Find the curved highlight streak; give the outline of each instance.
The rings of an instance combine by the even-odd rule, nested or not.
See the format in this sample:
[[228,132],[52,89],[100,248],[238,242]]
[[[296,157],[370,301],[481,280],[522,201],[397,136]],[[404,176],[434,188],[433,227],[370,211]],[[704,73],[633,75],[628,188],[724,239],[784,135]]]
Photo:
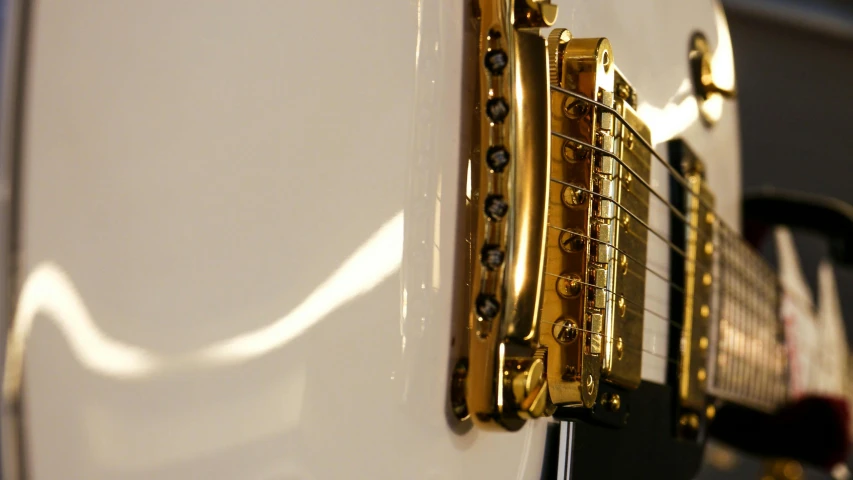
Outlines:
[[201,352],[201,359],[206,362],[231,362],[250,358],[261,355],[295,338],[330,313],[342,305],[372,289],[399,269],[401,265],[403,238],[403,213],[400,212],[383,226],[336,270],[329,278],[320,285],[299,305],[286,315],[268,326],[233,338],[206,348]]
[[40,263],[27,277],[20,294],[8,345],[4,390],[8,393],[19,392],[26,344],[36,318],[40,315],[48,316],[61,331],[79,362],[89,370],[105,376],[134,379],[190,368],[206,368],[242,362],[265,354],[296,338],[342,305],[374,288],[400,269],[403,246],[403,214],[402,210],[382,226],[334,272],[294,309],[269,325],[182,355],[166,356],[111,338],[97,326],[73,283],[61,267],[52,262]]
[[36,318],[41,314],[50,317],[63,333],[75,355],[86,368],[111,376],[131,377],[148,375],[156,366],[158,361],[152,353],[140,348],[110,338],[95,324],[79,293],[64,271],[57,265],[51,262],[40,263],[27,277],[19,298],[9,342],[10,363],[13,351],[21,355],[20,361],[23,361],[24,348]]

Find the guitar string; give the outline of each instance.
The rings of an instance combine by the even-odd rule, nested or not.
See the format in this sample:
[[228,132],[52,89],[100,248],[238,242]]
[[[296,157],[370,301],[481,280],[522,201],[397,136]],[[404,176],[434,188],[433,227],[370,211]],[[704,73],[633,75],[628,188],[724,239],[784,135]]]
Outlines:
[[[700,263],[690,260],[686,252],[673,244],[661,233],[652,228],[635,214],[617,202],[601,194],[579,186],[566,182],[557,179],[551,178],[551,181],[568,187],[575,188],[588,194],[602,198],[611,202],[620,210],[637,220],[643,227],[663,241],[675,252],[699,270],[703,271],[703,273],[712,273],[713,266],[706,266]],[[752,259],[759,265],[767,265],[758,257]],[[771,298],[762,294],[761,298]]]
[[[554,85],[550,85],[551,90],[573,97],[610,113],[627,129],[631,132],[658,162],[666,168],[671,177],[675,179],[685,190],[687,194],[693,196],[710,212],[714,214],[715,222],[731,231],[737,231],[728,225],[713,207],[706,202],[699,194],[693,191],[686,178],[675,170],[673,166],[659,155],[651,143],[643,136],[615,109],[605,104],[583,95]],[[616,157],[606,150],[594,146],[587,143],[586,145],[593,148],[601,154]],[[643,182],[657,197],[663,199],[647,184]],[[616,160],[627,169],[629,169],[620,159]],[[571,137],[566,137],[570,141],[580,141]],[[669,206],[672,211],[673,207],[664,200]],[[563,136],[561,133],[556,136]],[[748,243],[747,247],[752,248]],[[636,175],[632,173],[636,177],[641,178]]]
[[[685,252],[666,240],[660,233],[655,231],[644,222],[638,218],[634,213],[625,208],[617,202],[610,200],[612,202],[621,210],[635,218],[644,227],[666,242],[676,253],[678,253],[688,261]],[[604,196],[600,194],[569,183],[560,181],[552,178],[552,180],[558,183],[578,189],[592,195]],[[758,294],[756,296],[775,305],[778,305],[778,299],[774,296],[763,294]],[[656,312],[649,312],[654,315],[676,325],[679,325],[677,323]],[[713,267],[706,268],[705,266],[694,262],[693,264],[696,268],[709,272]],[[747,306],[747,302],[742,301],[741,304],[745,307]],[[670,284],[674,286],[673,282],[669,281]],[[593,286],[597,288],[601,288],[603,287]],[[611,291],[615,295],[619,295],[616,293]],[[754,260],[758,262],[759,258]]]
[[571,283],[577,284],[584,288],[584,287],[602,290],[622,299],[628,304],[636,306],[656,317],[671,324],[675,328],[681,330],[683,326],[661,314],[654,311],[646,307],[642,304],[632,300],[628,300],[624,295],[619,294],[608,288],[584,282],[578,279],[546,271],[545,274],[546,275],[569,281]]
[[[675,180],[680,183],[683,188],[692,195],[697,197],[700,202],[710,211],[716,214],[715,210],[702,199],[701,196],[695,193],[687,180],[671,165],[659,155],[649,141],[644,138],[617,110],[605,104],[580,94],[554,85],[550,85],[550,89],[577,99],[611,113],[617,120],[637,138],[650,153],[655,158],[664,166]],[[724,221],[717,215],[720,222]],[[610,153],[605,150],[604,152]]]
[[611,202],[615,205],[623,212],[632,217],[651,233],[666,243],[670,248],[681,256],[687,259],[688,255],[682,249],[675,245],[664,235],[651,227],[637,215],[625,208],[618,202],[605,195],[598,193],[577,185],[551,177],[550,181],[569,187],[573,188],[586,193],[603,199]]
[[[633,175],[640,179],[645,188],[663,202],[681,221],[684,225],[696,232],[697,238],[701,236],[705,241],[709,239],[709,235],[692,225],[677,208],[665,200],[657,192],[632,170],[617,156],[605,150],[557,132],[552,132],[555,136],[577,143],[613,158],[627,169]],[[684,251],[675,246],[661,233],[651,228],[636,215],[611,198],[604,195],[576,185],[561,181],[552,177],[551,180],[562,185],[571,187],[614,203],[618,208],[641,223],[647,230],[665,242],[675,251],[687,261],[702,269],[706,273],[710,273],[709,269],[690,260]],[[769,276],[772,272],[767,265],[751,245],[744,242],[742,238],[725,223],[719,223],[721,237],[725,234],[740,241],[731,244],[746,249],[745,253],[753,256],[754,264],[768,271]],[[712,245],[717,246],[722,244],[721,240],[710,238]],[[628,232],[642,241],[644,240],[630,231]],[[714,213],[716,219],[718,214]],[[713,232],[710,236],[713,237]]]
[[[677,364],[679,363],[678,359],[671,357],[643,348],[639,348],[631,346],[623,342],[623,348],[630,351],[647,353],[655,357]],[[592,330],[584,329],[577,326],[575,328],[578,333],[586,333],[600,336],[604,339],[611,338],[619,338],[614,335],[609,335],[602,333],[593,332]],[[544,325],[556,325],[559,323],[542,320],[539,322]]]
[[678,285],[669,278],[658,272],[636,258],[628,254],[622,250],[606,241],[593,238],[584,234],[555,226],[549,223],[547,226],[556,230],[574,235],[590,241],[614,248],[619,253],[638,265],[643,269],[651,273],[682,293],[684,293],[683,286]]
[[653,195],[666,205],[672,213],[676,214],[683,222],[691,228],[695,228],[683,214],[683,213],[668,201],[646,182],[646,180],[632,169],[617,155],[602,148],[593,145],[571,136],[551,130],[551,134],[566,141],[575,143],[579,145],[592,150],[602,155],[612,158],[624,168],[635,178]]

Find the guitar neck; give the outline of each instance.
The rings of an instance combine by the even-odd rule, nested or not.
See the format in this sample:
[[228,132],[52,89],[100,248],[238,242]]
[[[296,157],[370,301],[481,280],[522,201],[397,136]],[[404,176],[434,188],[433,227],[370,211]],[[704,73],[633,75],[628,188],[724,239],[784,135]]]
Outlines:
[[713,396],[763,411],[773,411],[789,398],[789,369],[783,322],[780,317],[780,288],[776,274],[760,255],[735,232],[721,224],[716,234],[717,256],[715,277],[719,279],[716,295],[718,317],[711,325],[708,390]]

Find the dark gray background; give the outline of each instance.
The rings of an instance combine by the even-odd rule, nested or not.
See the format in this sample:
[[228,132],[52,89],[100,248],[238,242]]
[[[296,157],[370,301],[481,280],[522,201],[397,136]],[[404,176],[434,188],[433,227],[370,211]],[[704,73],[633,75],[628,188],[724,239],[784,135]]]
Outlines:
[[[755,187],[770,186],[829,195],[853,204],[853,189],[850,184],[853,159],[853,2],[836,0],[724,0],[733,43],[739,95],[743,159],[743,184],[745,191]],[[759,460],[742,456],[733,457],[712,447],[706,456],[707,467],[698,475],[700,479],[738,478],[758,480],[764,471]],[[806,277],[814,290],[817,262],[828,255],[827,245],[818,237],[798,234],[796,238]],[[853,336],[853,272],[838,267],[836,275],[847,327],[848,342]],[[829,478],[827,474],[807,469],[805,478]]]

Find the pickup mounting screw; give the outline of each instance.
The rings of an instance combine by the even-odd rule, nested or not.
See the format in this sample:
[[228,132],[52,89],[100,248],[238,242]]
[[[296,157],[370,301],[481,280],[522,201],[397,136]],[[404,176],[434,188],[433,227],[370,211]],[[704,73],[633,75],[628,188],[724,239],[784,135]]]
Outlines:
[[621,271],[623,275],[627,274],[629,264],[627,256],[623,253],[620,257],[620,265]]
[[623,340],[620,336],[617,340],[616,347],[617,355],[617,359],[621,360],[623,358],[624,354],[624,345]]
[[592,395],[595,389],[595,385],[594,380],[591,374],[587,375],[585,386],[586,384],[587,394]]
[[624,297],[620,297],[617,303],[619,313],[620,317],[624,317],[626,313],[627,309],[626,301],[625,301]]

